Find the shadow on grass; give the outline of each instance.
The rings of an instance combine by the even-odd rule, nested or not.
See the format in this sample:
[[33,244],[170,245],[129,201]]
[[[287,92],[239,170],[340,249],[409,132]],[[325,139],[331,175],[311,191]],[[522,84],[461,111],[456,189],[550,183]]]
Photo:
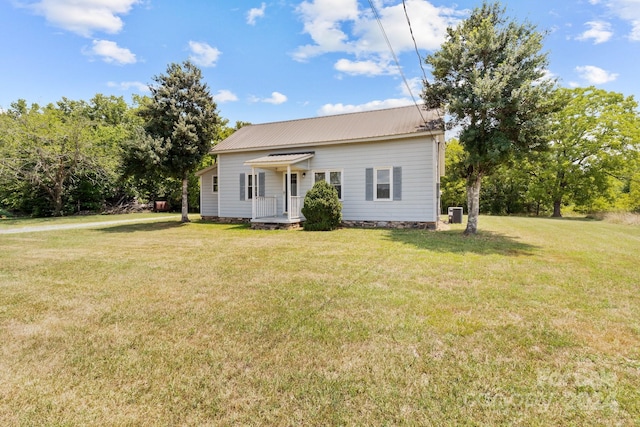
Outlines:
[[497,233],[483,231],[474,236],[464,236],[461,231],[455,230],[432,232],[409,230],[391,230],[389,236],[390,240],[414,246],[419,249],[447,253],[473,253],[483,255],[496,254],[500,255],[513,256],[533,255],[539,247],[521,242],[512,237]]
[[250,229],[251,225],[247,222],[239,223],[230,223],[218,222],[207,220],[196,219],[192,221],[193,224],[222,226],[226,229],[233,230]]
[[123,233],[142,232],[159,231],[177,228],[185,225],[179,221],[165,221],[163,222],[143,222],[110,226],[108,227],[100,228],[99,231],[106,233]]

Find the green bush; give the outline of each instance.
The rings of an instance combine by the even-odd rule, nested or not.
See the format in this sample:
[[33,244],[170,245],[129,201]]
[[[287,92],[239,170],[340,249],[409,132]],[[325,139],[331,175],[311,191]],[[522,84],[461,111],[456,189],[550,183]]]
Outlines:
[[301,212],[305,216],[304,229],[310,231],[327,231],[335,229],[340,225],[342,218],[342,207],[336,189],[324,180],[317,182],[306,194]]

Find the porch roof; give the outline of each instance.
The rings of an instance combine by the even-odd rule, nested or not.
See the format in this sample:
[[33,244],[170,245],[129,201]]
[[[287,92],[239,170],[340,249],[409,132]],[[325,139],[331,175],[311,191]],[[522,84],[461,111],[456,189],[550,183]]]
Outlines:
[[274,154],[257,158],[244,162],[244,165],[259,168],[280,168],[290,166],[311,158],[315,155],[312,151],[305,153],[281,154]]

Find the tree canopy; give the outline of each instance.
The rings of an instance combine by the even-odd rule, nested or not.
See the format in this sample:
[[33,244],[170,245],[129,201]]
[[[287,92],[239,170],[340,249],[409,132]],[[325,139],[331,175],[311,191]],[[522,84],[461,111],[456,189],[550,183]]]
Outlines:
[[557,217],[561,216],[561,207],[568,197],[577,205],[588,206],[600,197],[610,198],[610,190],[615,180],[628,182],[630,170],[624,171],[632,158],[637,156],[640,145],[640,121],[637,111],[638,103],[631,97],[626,97],[619,93],[611,92],[593,87],[568,89],[564,88],[558,89],[555,95],[563,108],[553,115],[550,153],[544,158],[545,164],[542,170],[546,190],[552,199],[554,207],[553,216]]
[[113,190],[119,166],[119,156],[120,142],[127,137],[128,131],[125,122],[126,103],[120,98],[97,95],[90,102],[74,101],[64,98],[56,103],[42,107],[36,104],[29,106],[25,100],[14,102],[6,114],[1,114],[2,134],[0,141],[0,175],[2,204],[13,209],[30,211],[40,214],[62,215],[65,211],[100,208],[106,194]]
[[165,73],[153,78],[157,85],[150,87],[152,95],[150,102],[143,104],[138,114],[145,120],[144,129],[147,136],[140,139],[141,143],[138,151],[153,158],[152,164],[159,172],[182,180],[182,222],[188,221],[188,186],[189,174],[209,151],[216,137],[219,119],[216,105],[206,83],[202,82],[202,74],[199,68],[188,60],[182,64],[171,63]]
[[545,78],[545,71],[548,62],[546,54],[541,52],[543,36],[531,23],[519,24],[505,17],[505,9],[498,4],[485,2],[481,7],[474,9],[470,17],[456,27],[447,29],[447,36],[440,49],[426,58],[426,63],[432,67],[433,83],[425,82],[423,97],[427,106],[434,108],[445,106],[451,118],[449,127],[460,127],[459,140],[465,151],[464,165],[467,189],[468,221],[465,234],[476,234],[482,178],[512,157],[525,154],[530,151],[544,149],[547,143],[546,134],[547,116],[552,110],[549,94],[555,83]]

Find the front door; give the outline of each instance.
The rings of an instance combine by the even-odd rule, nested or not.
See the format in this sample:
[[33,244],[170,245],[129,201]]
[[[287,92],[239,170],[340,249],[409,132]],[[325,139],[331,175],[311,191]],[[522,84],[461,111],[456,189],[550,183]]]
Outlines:
[[[299,173],[295,172],[291,174],[291,197],[298,197],[298,174]],[[287,197],[288,189],[288,174],[284,172],[284,212],[287,213],[289,208],[289,201]]]

